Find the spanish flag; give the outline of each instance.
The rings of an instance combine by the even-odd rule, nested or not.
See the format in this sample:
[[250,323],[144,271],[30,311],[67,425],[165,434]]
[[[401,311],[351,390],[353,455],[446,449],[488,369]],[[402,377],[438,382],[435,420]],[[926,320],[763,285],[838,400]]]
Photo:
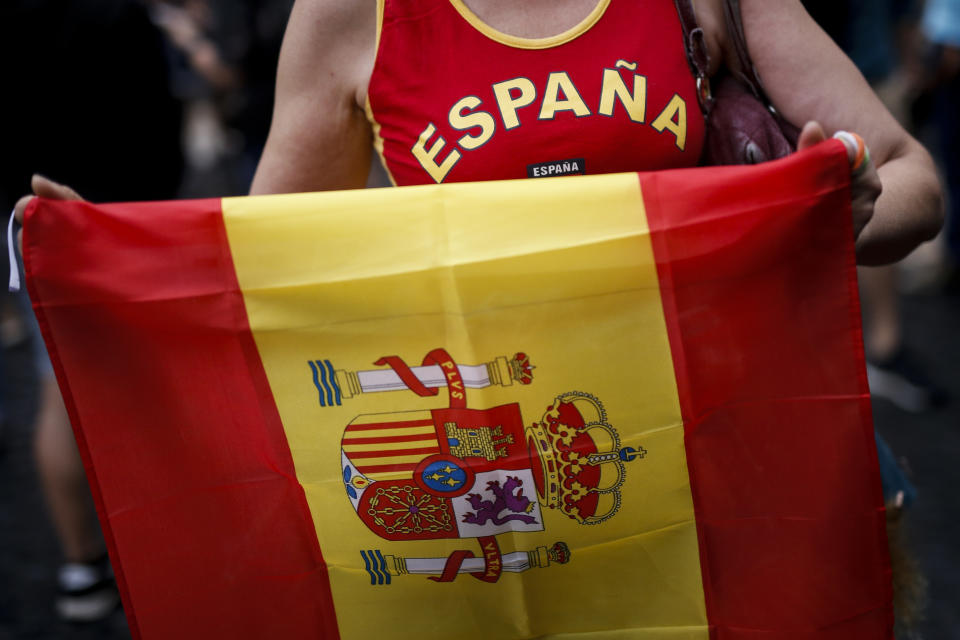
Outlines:
[[765,165],[295,195],[107,205],[35,200],[26,216],[24,249],[28,285],[82,451],[132,632],[136,638],[491,639],[892,639],[891,589],[883,506],[861,342],[846,153],[833,141]]

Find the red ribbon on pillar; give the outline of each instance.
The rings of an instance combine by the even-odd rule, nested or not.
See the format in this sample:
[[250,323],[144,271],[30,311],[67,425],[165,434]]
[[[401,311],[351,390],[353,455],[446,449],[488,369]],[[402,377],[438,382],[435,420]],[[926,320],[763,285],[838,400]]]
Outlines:
[[[422,366],[438,365],[443,373],[450,396],[450,408],[457,409],[466,408],[466,390],[458,368],[452,357],[442,348],[431,350],[422,361]],[[388,366],[393,369],[408,388],[421,397],[438,395],[438,389],[426,387],[415,375],[407,364],[399,356],[385,356],[373,363],[377,366]]]
[[[502,572],[502,556],[495,536],[484,536],[477,539],[484,555],[485,566],[483,572],[474,572],[469,575],[479,580],[492,583],[498,580]],[[456,578],[463,563],[466,559],[476,557],[473,552],[466,550],[459,550],[451,553],[446,562],[441,577],[432,576],[428,579],[439,582],[451,582]]]

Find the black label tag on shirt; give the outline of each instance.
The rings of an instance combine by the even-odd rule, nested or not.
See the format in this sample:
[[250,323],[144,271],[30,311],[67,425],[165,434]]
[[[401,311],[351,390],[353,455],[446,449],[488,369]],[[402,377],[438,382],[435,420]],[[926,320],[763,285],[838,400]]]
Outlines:
[[545,162],[528,165],[527,170],[528,178],[553,177],[570,175],[585,174],[585,160],[581,158],[579,159],[573,159]]

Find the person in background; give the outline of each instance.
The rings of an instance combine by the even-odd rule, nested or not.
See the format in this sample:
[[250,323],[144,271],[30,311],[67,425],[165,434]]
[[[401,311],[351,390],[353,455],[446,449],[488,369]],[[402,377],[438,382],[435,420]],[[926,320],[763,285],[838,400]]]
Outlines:
[[172,92],[184,105],[183,141],[186,164],[185,177],[180,189],[180,197],[195,198],[240,194],[244,191],[235,184],[230,159],[237,145],[224,124],[223,106],[226,97],[243,85],[242,72],[227,59],[213,34],[222,18],[208,0],[146,0],[151,18],[166,37]]
[[294,0],[210,0],[211,11],[218,16],[211,34],[222,50],[224,57],[235,68],[241,70],[241,81],[223,95],[221,111],[224,115],[225,125],[239,134],[239,161],[235,170],[238,190],[244,194],[248,191],[258,162],[266,143],[273,106],[277,64],[285,28]]
[[[0,5],[0,55],[5,62],[0,68],[3,86],[11,88],[0,124],[4,146],[0,159],[0,204],[9,208],[24,190],[31,187],[44,195],[44,179],[30,177],[35,171],[67,181],[87,197],[102,201],[174,198],[184,164],[180,147],[181,105],[170,96],[163,39],[139,3],[123,0],[4,0]],[[33,323],[37,365],[41,388],[34,443],[36,463],[51,519],[61,545],[64,562],[58,571],[56,610],[64,620],[79,622],[103,618],[117,606],[118,598],[69,419],[31,313],[24,314]]]

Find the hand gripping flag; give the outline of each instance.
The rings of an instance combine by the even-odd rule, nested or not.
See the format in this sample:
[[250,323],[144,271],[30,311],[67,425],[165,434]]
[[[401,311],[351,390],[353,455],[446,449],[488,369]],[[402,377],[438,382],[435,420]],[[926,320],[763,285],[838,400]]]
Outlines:
[[79,442],[133,634],[141,638],[480,639],[558,638],[659,639],[891,639],[892,611],[884,516],[861,343],[847,162],[841,142],[832,141],[779,162],[758,166],[198,201],[100,205],[37,200],[27,210],[24,249],[28,285]]

